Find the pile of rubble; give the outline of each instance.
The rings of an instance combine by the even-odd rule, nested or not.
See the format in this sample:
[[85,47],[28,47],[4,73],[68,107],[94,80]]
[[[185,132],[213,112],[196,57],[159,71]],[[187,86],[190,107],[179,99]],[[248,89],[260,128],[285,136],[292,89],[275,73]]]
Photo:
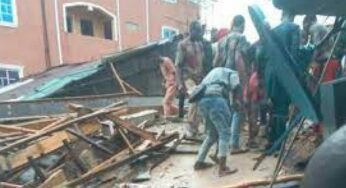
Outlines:
[[168,158],[170,153],[178,146],[182,139],[178,132],[167,133],[163,130],[155,132],[147,130],[154,122],[159,112],[154,110],[130,109],[122,101],[100,109],[92,109],[76,104],[68,104],[69,113],[58,116],[4,125],[0,125],[0,186],[11,187],[38,187],[42,188],[55,187],[75,187],[79,186],[86,187],[101,187],[113,182],[142,181],[150,178],[150,170]]

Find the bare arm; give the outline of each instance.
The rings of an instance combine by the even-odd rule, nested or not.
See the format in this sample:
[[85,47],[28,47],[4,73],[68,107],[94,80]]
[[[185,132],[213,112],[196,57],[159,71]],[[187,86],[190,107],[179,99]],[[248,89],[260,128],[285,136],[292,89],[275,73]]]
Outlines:
[[181,43],[179,43],[177,49],[175,64],[176,68],[176,73],[178,89],[181,90],[183,86],[183,68],[184,54],[183,47]]
[[219,65],[218,61],[219,59],[219,44],[218,44],[216,49],[215,52],[214,58],[213,61],[213,67],[218,67]]

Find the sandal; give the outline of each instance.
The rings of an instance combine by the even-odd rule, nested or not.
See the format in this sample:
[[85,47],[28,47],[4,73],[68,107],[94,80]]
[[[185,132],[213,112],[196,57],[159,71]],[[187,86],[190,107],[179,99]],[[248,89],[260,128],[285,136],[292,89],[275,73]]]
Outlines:
[[211,167],[214,165],[212,163],[202,162],[196,162],[194,166],[194,170],[203,170]]
[[230,169],[232,168],[226,167],[221,171],[219,171],[219,177],[221,177],[233,174],[239,171],[238,170],[237,168]]

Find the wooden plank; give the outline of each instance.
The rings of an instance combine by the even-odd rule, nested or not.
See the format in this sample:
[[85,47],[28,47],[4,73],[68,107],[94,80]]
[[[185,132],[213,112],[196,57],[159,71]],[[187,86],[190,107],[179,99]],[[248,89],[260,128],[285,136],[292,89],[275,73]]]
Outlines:
[[0,182],[0,187],[3,188],[23,188],[24,186],[23,185],[19,185],[11,183],[5,182]]
[[[76,139],[75,137],[69,134],[65,131],[60,131],[55,133],[51,136],[40,140],[36,143],[24,149],[19,151],[9,158],[9,162],[11,166],[11,168],[15,169],[27,164],[27,157],[31,155],[34,159],[38,158],[43,155],[50,153],[62,147],[63,145],[63,140],[66,139],[70,141],[75,141]],[[84,135],[89,135],[99,130],[100,130],[101,126],[97,123],[84,123],[79,126]]]
[[45,119],[41,119],[27,122],[15,124],[15,126],[20,127],[28,128],[29,129],[40,130],[50,124],[56,121],[58,119],[56,118],[43,118]]
[[122,80],[123,84],[134,92],[140,96],[143,96],[143,93],[138,90],[134,87],[128,83],[126,81]]
[[54,173],[38,187],[41,188],[48,188],[59,187],[59,185],[63,184],[66,180],[65,174],[64,174],[63,170],[59,170]]
[[108,113],[107,117],[114,121],[116,124],[116,125],[128,130],[137,135],[140,136],[146,140],[149,140],[153,142],[154,144],[157,140],[156,141],[155,136],[149,132],[146,131],[139,128],[135,125],[128,121],[123,120],[116,116],[109,114]]
[[84,121],[89,120],[96,117],[101,115],[105,115],[122,109],[122,107],[118,107],[120,108],[105,109],[101,109],[90,114],[80,117],[79,117],[63,123],[48,130],[44,131],[38,133],[21,140],[15,142],[2,148],[0,148],[0,153],[4,153],[14,148],[22,145],[32,141],[36,140],[40,138],[51,134],[64,129],[74,124]]
[[[224,187],[226,188],[245,188],[261,186],[267,186],[271,183],[271,179],[261,179],[257,180],[244,182],[238,184],[227,186]],[[304,175],[302,174],[293,174],[295,175],[290,175],[279,177],[277,178],[276,183],[283,183],[291,181],[298,181],[302,179],[303,179]]]
[[58,125],[63,123],[64,122],[72,119],[72,117],[70,116],[66,116],[68,117],[59,118],[61,119],[56,120],[42,128],[40,131],[41,132],[46,131]]
[[0,125],[0,132],[5,133],[21,132],[26,133],[32,134],[36,133],[36,130],[29,129],[27,128],[19,127],[12,125]]

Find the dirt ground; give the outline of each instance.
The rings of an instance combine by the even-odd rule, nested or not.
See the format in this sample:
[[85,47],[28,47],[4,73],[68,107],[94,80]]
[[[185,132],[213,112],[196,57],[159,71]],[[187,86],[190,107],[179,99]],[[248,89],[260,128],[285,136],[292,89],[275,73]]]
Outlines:
[[[235,174],[223,177],[218,177],[216,166],[212,168],[202,171],[194,171],[193,166],[196,156],[195,154],[177,154],[173,155],[167,160],[151,171],[151,180],[142,184],[149,185],[154,188],[178,187],[205,188],[225,187],[246,181],[269,177],[272,173],[275,167],[276,159],[272,157],[268,157],[261,165],[257,171],[253,171],[252,168],[255,162],[254,162],[253,158],[258,156],[260,153],[250,152],[245,154],[233,155],[228,158],[228,165],[237,168],[238,172]],[[174,124],[170,123],[170,124],[163,125],[156,127],[160,129],[164,127],[168,131],[178,130],[183,132],[184,123]],[[247,136],[246,135],[241,137],[243,138]],[[212,162],[208,159],[209,162]]]

